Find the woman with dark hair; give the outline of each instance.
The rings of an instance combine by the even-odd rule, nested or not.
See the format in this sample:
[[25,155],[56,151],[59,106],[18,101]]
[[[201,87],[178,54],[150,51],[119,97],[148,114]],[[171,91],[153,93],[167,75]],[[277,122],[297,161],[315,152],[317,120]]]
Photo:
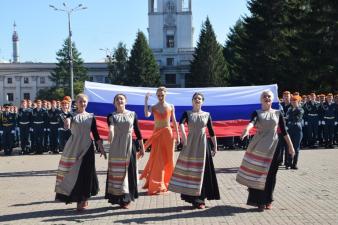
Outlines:
[[98,181],[95,166],[95,156],[93,142],[90,135],[92,133],[102,155],[106,158],[106,154],[104,151],[103,145],[97,130],[95,116],[91,113],[86,112],[86,109],[88,101],[88,97],[82,93],[76,96],[76,101],[77,111],[66,118],[64,124],[65,128],[71,130],[71,136],[68,140],[64,148],[59,164],[56,180],[56,184],[55,189],[56,195],[55,199],[67,203],[77,202],[77,210],[84,210],[88,205],[88,199],[92,196],[96,196],[99,190]]
[[241,136],[242,140],[249,135],[249,131],[255,126],[257,130],[246,151],[241,165],[238,171],[236,179],[239,183],[248,187],[249,193],[247,204],[249,205],[258,206],[259,211],[264,211],[264,209],[272,209],[273,193],[276,181],[276,177],[278,169],[278,159],[279,153],[276,149],[278,141],[278,137],[277,128],[279,127],[288,147],[289,154],[293,157],[295,151],[289,136],[286,130],[284,119],[280,111],[271,108],[273,100],[273,93],[270,91],[263,91],[260,98],[261,102],[261,109],[254,111],[251,118],[250,122],[244,130]]
[[[181,151],[176,164],[174,172],[169,185],[169,190],[174,192],[181,193],[181,199],[191,204],[195,207],[201,209],[205,208],[205,197],[209,200],[219,200],[220,197],[217,180],[212,158],[217,153],[217,140],[213,130],[211,117],[209,113],[202,111],[201,107],[204,101],[204,97],[202,93],[197,93],[194,94],[192,99],[193,109],[189,111],[185,111],[180,120],[180,127],[182,134],[183,149]],[[212,149],[207,141],[206,127],[208,129],[212,144]],[[187,139],[184,123],[188,123],[189,132]]]
[[151,114],[154,114],[155,125],[154,130],[152,135],[145,144],[145,148],[151,147],[150,156],[146,165],[140,178],[145,178],[145,183],[143,188],[148,190],[149,195],[167,192],[169,183],[174,167],[174,147],[175,139],[170,124],[172,122],[176,131],[178,144],[180,140],[175,114],[175,109],[173,105],[168,103],[165,101],[166,93],[166,87],[158,87],[156,94],[159,102],[149,108],[148,105],[148,99],[151,93],[147,93],[145,97],[145,104],[144,108],[145,116],[149,118]]
[[134,130],[140,149],[137,157],[142,157],[144,154],[144,147],[142,137],[140,132],[136,113],[128,110],[126,108],[127,97],[123,94],[116,94],[113,102],[116,109],[115,111],[108,115],[107,120],[109,131],[109,140],[110,144],[109,153],[108,171],[105,198],[112,204],[117,204],[124,208],[128,208],[131,201],[138,198],[137,181],[137,167],[136,162],[137,156],[136,151],[136,147],[132,139],[132,131]]

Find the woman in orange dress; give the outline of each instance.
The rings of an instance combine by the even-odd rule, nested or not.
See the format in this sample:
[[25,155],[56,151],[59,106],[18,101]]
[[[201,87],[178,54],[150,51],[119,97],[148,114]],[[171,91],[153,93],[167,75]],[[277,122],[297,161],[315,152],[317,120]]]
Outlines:
[[148,190],[148,195],[159,194],[168,191],[168,185],[174,169],[174,161],[173,157],[175,140],[170,124],[171,120],[176,131],[178,144],[180,141],[176,119],[174,106],[165,101],[166,93],[166,87],[158,87],[156,94],[159,102],[148,108],[148,99],[151,94],[147,93],[145,97],[145,105],[144,109],[146,118],[153,114],[155,123],[154,126],[154,130],[152,135],[145,144],[145,148],[151,147],[150,157],[142,173],[140,179],[145,178],[145,184],[143,188]]

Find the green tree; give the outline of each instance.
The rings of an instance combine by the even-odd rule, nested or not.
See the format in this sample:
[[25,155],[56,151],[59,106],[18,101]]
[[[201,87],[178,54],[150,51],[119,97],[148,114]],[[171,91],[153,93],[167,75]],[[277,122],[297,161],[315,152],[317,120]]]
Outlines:
[[225,46],[223,50],[223,54],[228,66],[229,74],[229,83],[232,85],[243,85],[247,83],[248,83],[245,76],[239,76],[239,72],[238,74],[239,69],[238,67],[242,64],[244,59],[243,58],[241,54],[240,44],[245,31],[242,19],[239,19],[236,23],[236,25],[232,28],[230,28],[230,32],[228,36],[228,40],[226,41]]
[[[67,38],[64,43],[61,49],[56,53],[58,62],[55,69],[51,74],[50,79],[54,83],[56,88],[65,88],[65,94],[70,95],[70,88],[69,52],[69,39]],[[83,84],[86,79],[88,79],[87,73],[87,69],[83,65],[84,61],[81,59],[79,51],[77,50],[74,41],[72,44],[73,61],[74,83],[74,93],[77,94],[83,90]]]
[[271,83],[277,83],[280,91],[284,90],[308,92],[313,90],[324,91],[333,91],[337,86],[338,58],[335,56],[338,49],[338,24],[336,21],[338,17],[338,4],[334,1],[327,0],[323,1],[309,0],[277,0],[273,1],[265,0],[251,0],[248,5],[251,14],[243,18],[241,23],[237,23],[231,30],[223,52],[229,67],[230,79],[231,85],[255,85]]
[[138,31],[137,36],[132,48],[130,56],[128,62],[127,76],[127,80],[125,83],[132,86],[136,86],[155,87],[160,85],[160,75],[159,68],[156,61],[154,56],[147,42],[145,35],[140,31]]
[[217,42],[215,33],[210,22],[208,16],[206,20],[203,24],[202,28],[194,55],[193,56],[193,60],[191,63],[190,74],[186,80],[186,87],[197,87],[220,86],[226,86],[228,83],[228,72],[226,64],[224,57],[222,53],[222,46]]
[[126,47],[126,45],[121,42],[119,42],[117,48],[114,49],[114,52],[112,57],[110,60],[108,67],[109,71],[109,75],[108,76],[112,84],[122,85],[126,85],[128,81],[127,78],[127,69],[128,55],[128,51]]

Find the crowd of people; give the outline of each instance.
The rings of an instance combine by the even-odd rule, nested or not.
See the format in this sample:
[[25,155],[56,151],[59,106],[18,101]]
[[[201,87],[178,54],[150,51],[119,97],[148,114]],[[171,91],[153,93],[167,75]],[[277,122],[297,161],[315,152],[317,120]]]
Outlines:
[[[117,94],[112,101],[116,110],[107,116],[107,124],[109,128],[109,150],[105,197],[110,204],[117,204],[124,208],[128,208],[130,203],[138,198],[138,174],[136,160],[142,158],[147,147],[151,146],[150,156],[140,177],[145,180],[144,187],[149,195],[160,194],[170,191],[181,194],[181,199],[200,209],[205,208],[205,200],[220,200],[217,178],[212,160],[218,150],[218,141],[213,129],[211,114],[202,110],[202,105],[205,101],[203,93],[196,92],[192,97],[192,109],[184,112],[177,125],[174,105],[165,101],[167,91],[165,87],[159,87],[156,92],[158,103],[148,107],[149,92],[145,97],[144,113],[146,117],[154,114],[154,131],[144,144],[138,123],[137,114],[126,109],[127,97],[122,93]],[[241,140],[250,139],[235,180],[249,188],[247,204],[255,206],[261,211],[272,208],[273,195],[278,168],[283,162],[286,169],[297,169],[300,147],[316,148],[321,146],[332,149],[337,142],[338,108],[338,97],[331,94],[317,96],[313,93],[302,97],[297,93],[284,92],[280,104],[280,109],[272,109],[274,97],[272,91],[263,91],[260,96],[261,108],[254,111],[248,124],[239,138]],[[62,152],[57,174],[55,189],[56,194],[55,199],[67,203],[77,202],[77,210],[84,210],[88,205],[88,199],[98,193],[99,187],[95,166],[95,144],[102,157],[107,158],[97,127],[94,114],[86,112],[89,97],[80,93],[75,100],[76,108],[72,107],[71,99],[67,96],[61,101],[47,101],[36,100],[33,105],[29,100],[23,100],[19,110],[8,104],[4,105],[4,109],[1,115],[1,142],[6,155],[10,155],[16,139],[20,139],[22,154],[50,152],[57,153]],[[174,148],[179,142],[183,146],[175,166],[174,161]],[[250,130],[255,126],[256,134],[249,139]],[[211,142],[207,141],[206,129],[208,129]],[[133,130],[138,142],[132,140]],[[189,132],[186,136],[185,124],[187,124]]]
[[284,115],[287,128],[296,151],[292,160],[285,149],[285,142],[281,138],[277,148],[281,148],[280,155],[280,164],[284,164],[286,169],[298,169],[297,163],[299,156],[299,150],[302,148],[308,148],[312,149],[320,147],[329,148],[334,148],[334,145],[338,145],[338,95],[333,96],[332,93],[316,95],[315,93],[300,96],[298,92],[292,94],[288,91],[284,91],[280,106],[281,111]]
[[5,155],[11,155],[13,148],[20,146],[21,148],[20,154],[28,154],[32,153],[37,154],[41,154],[45,152],[58,153],[63,151],[64,146],[71,134],[70,130],[64,128],[64,119],[69,115],[72,110],[71,98],[69,96],[65,96],[63,100],[59,101],[54,100],[50,101],[42,100],[37,100],[33,102],[30,100],[22,100],[19,110],[17,107],[10,104],[5,104],[1,107],[0,114],[0,149],[4,151]]

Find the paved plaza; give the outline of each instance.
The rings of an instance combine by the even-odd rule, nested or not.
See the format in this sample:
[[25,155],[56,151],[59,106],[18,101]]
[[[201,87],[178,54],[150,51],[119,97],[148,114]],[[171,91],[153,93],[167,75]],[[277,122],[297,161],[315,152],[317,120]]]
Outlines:
[[[139,183],[140,197],[131,205],[130,209],[121,209],[116,206],[111,206],[104,198],[107,161],[97,155],[96,164],[101,189],[98,195],[89,200],[89,208],[83,212],[79,213],[75,210],[76,204],[65,205],[54,201],[54,188],[56,171],[60,155],[34,155],[22,156],[16,155],[8,157],[3,156],[3,152],[0,153],[0,224],[88,224],[195,224],[210,224],[214,225],[225,224],[338,224],[338,149],[318,149],[314,150],[302,150],[300,154],[299,170],[285,170],[282,166],[278,172],[277,183],[272,210],[266,210],[260,213],[255,208],[246,205],[247,192],[246,188],[236,183],[235,178],[236,172],[241,161],[244,151],[219,151],[214,159],[221,196],[221,200],[215,201],[206,201],[207,208],[202,210],[194,209],[188,204],[180,200],[179,194],[171,193],[149,197],[141,188],[142,182]],[[139,170],[142,170],[149,155],[148,152],[145,157],[139,161]]]

